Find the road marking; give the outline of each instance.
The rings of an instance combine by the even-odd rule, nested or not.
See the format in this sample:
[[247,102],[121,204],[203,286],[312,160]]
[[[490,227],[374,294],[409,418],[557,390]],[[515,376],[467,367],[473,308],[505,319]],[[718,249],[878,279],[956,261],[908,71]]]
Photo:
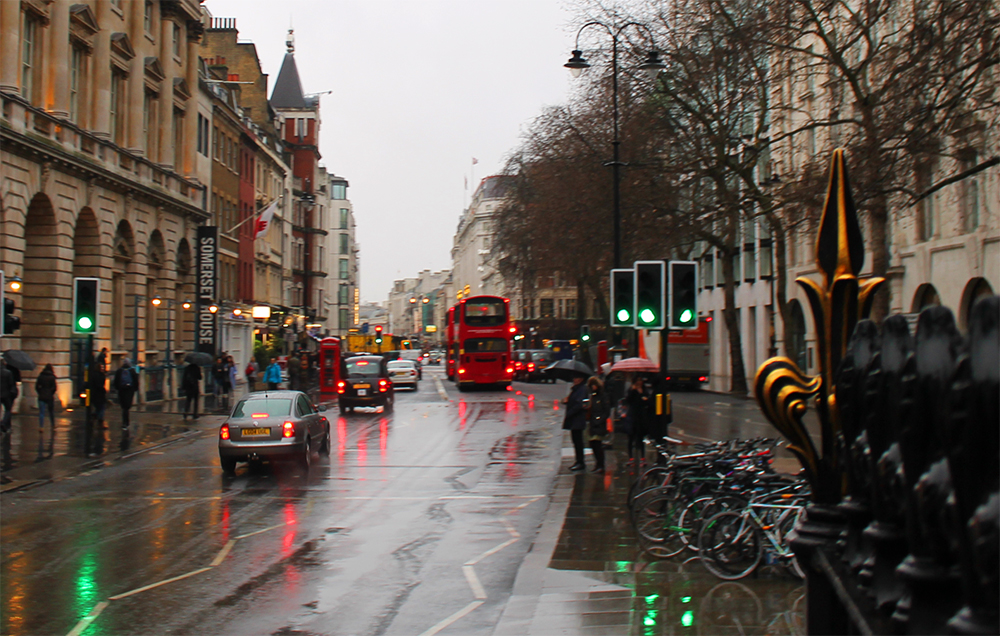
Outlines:
[[438,393],[442,400],[448,401],[447,393],[444,388],[439,376],[434,376],[434,380],[436,387]]
[[242,539],[259,534],[272,530],[283,527],[287,524],[283,524],[279,524],[266,528],[249,533],[245,534],[235,537],[236,540]]
[[109,597],[109,601],[119,600],[154,588],[180,580],[193,576],[211,569],[211,567],[204,567],[179,576],[164,580],[114,596]]
[[478,600],[470,603],[465,607],[437,624],[421,634],[421,636],[432,636],[438,633],[452,624],[483,604],[486,601]]
[[102,601],[96,605],[94,609],[85,617],[81,619],[68,636],[77,636],[83,632],[100,614],[108,605],[109,601]]
[[225,558],[228,554],[234,545],[237,539],[230,539],[227,543],[222,549],[210,565],[212,567],[218,566]]
[[486,593],[479,580],[472,565],[464,565],[462,569],[476,599],[485,600],[487,597]]

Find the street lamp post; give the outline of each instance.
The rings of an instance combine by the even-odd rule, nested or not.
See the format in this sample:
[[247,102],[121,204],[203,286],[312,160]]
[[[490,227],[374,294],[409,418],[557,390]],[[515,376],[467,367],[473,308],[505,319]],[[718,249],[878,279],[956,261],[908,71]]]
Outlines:
[[[647,26],[633,22],[626,23],[620,26],[605,24],[599,21],[592,21],[582,26],[578,31],[572,56],[564,66],[569,68],[574,77],[578,77],[582,71],[590,66],[579,47],[580,36],[588,27],[595,26],[603,28],[612,39],[612,90],[613,112],[613,157],[611,162],[604,164],[612,167],[613,183],[612,187],[613,203],[613,267],[618,269],[621,265],[620,169],[623,164],[620,159],[618,90],[618,63],[619,37],[626,28],[632,26],[647,30],[652,41],[652,35]],[[650,78],[654,79],[659,71],[666,67],[660,60],[658,52],[653,49],[648,52],[647,59],[637,68],[649,74]]]
[[[175,303],[171,298],[164,299],[157,295],[150,300],[153,306],[158,308],[165,300],[168,308],[167,315],[168,322],[167,327],[166,352],[165,355],[167,374],[168,391],[167,395],[173,397],[173,369],[174,365],[172,345],[172,324],[173,308]],[[188,310],[192,304],[190,300],[185,300],[181,307]]]

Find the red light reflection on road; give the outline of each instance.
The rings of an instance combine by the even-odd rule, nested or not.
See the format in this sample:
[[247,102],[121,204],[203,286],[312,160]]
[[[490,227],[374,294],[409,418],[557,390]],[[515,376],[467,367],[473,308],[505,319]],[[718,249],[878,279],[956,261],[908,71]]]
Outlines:
[[229,542],[230,535],[230,504],[228,500],[224,500],[222,503],[222,514],[221,519],[222,537],[223,543]]
[[364,467],[367,463],[367,435],[358,435],[358,464]]
[[287,557],[291,552],[294,542],[294,538],[296,533],[297,517],[293,502],[286,502],[283,508],[283,512],[285,525],[285,530],[282,541],[283,556]]
[[464,429],[466,425],[466,421],[468,406],[465,400],[460,400],[458,408],[460,425],[460,429]]
[[528,408],[533,410],[535,407],[535,398],[534,394],[529,394],[528,397]]
[[504,451],[504,455],[507,461],[504,472],[507,481],[514,481],[521,477],[521,468],[519,464],[513,462],[519,458],[519,446],[515,436],[511,436],[506,440]]
[[387,451],[388,425],[388,419],[383,417],[384,418],[380,418],[379,427],[379,434],[380,454],[383,459],[385,459]]
[[338,460],[342,465],[346,449],[347,434],[346,425],[346,418],[339,416],[337,424],[338,445],[337,450]]
[[559,401],[558,400],[554,400],[553,403],[553,410],[558,411],[560,407]]

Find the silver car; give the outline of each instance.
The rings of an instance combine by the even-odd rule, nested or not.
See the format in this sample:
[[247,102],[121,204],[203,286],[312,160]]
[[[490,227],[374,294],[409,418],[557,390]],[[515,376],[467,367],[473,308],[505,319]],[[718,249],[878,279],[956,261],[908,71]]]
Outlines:
[[331,448],[329,420],[322,414],[324,407],[315,407],[304,393],[297,391],[280,390],[251,393],[237,403],[231,414],[220,428],[219,439],[220,464],[225,472],[233,473],[238,461],[260,461],[266,459],[291,459],[308,469],[314,452],[318,449],[320,453],[329,456]]
[[419,376],[417,365],[411,360],[400,359],[388,362],[387,367],[394,386],[398,387],[407,386],[417,391]]

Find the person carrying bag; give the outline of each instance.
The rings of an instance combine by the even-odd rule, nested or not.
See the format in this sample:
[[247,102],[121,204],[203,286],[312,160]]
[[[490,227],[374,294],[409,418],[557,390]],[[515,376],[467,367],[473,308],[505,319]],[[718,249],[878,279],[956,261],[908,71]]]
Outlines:
[[595,458],[595,466],[591,472],[598,474],[605,474],[605,461],[604,440],[608,433],[610,410],[609,400],[603,384],[597,376],[589,378],[587,383],[591,396],[587,428],[589,445]]

